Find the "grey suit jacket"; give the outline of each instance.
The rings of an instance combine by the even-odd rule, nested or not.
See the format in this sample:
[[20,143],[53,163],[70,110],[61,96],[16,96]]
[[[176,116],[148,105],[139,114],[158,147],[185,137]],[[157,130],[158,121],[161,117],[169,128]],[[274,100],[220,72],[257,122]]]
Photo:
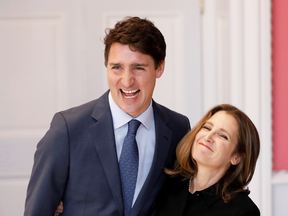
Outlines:
[[[60,201],[63,200],[64,206],[63,216],[89,216],[123,216],[123,204],[117,155],[116,151],[114,135],[113,123],[108,101],[108,91],[98,99],[77,107],[61,112],[55,114],[48,131],[38,144],[35,155],[33,168],[27,192],[27,196],[25,206],[25,216],[52,216]],[[153,101],[153,108],[155,121],[156,137],[155,153],[151,169],[135,203],[131,212],[131,216],[137,215],[141,216],[150,215],[154,208],[154,202],[166,179],[163,168],[173,166],[175,158],[175,150],[178,143],[181,139],[190,129],[190,124],[188,118],[182,115],[172,111],[158,104]]]

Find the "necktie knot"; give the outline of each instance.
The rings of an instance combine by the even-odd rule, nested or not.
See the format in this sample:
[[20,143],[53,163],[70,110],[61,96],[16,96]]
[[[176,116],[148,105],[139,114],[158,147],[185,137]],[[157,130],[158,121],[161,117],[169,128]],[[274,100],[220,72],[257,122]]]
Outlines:
[[132,120],[128,122],[128,134],[132,134],[136,135],[136,133],[141,123],[141,122],[135,119],[132,119]]

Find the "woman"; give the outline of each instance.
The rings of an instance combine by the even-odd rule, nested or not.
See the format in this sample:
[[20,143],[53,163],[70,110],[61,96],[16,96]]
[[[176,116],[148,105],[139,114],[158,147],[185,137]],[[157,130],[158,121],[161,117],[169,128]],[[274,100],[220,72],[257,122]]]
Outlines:
[[241,111],[235,107],[227,104],[223,104],[212,108],[200,121],[180,142],[177,149],[177,160],[173,170],[165,170],[165,172],[171,176],[164,187],[157,200],[157,216],[180,216],[193,215],[197,216],[204,215],[206,216],[211,215],[215,216],[219,215],[240,216],[260,215],[259,209],[248,196],[250,192],[247,187],[253,176],[260,149],[260,145],[259,136],[256,128],[250,119]]

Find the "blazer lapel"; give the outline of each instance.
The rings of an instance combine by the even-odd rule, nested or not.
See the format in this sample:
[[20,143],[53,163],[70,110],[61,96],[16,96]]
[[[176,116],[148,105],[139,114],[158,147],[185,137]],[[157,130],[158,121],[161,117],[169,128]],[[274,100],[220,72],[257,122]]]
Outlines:
[[97,152],[99,159],[100,160],[107,179],[109,185],[120,214],[121,216],[123,213],[123,205],[121,187],[120,174],[119,169],[116,149],[115,144],[114,131],[112,118],[109,106],[108,97],[108,91],[103,96],[99,98],[99,100],[96,105],[92,116],[97,122],[90,127],[90,132],[94,142],[95,148]]
[[172,137],[173,133],[166,125],[169,120],[168,116],[167,116],[160,110],[158,105],[153,101],[154,116],[156,135],[156,140],[154,156],[151,168],[146,180],[142,188],[134,205],[132,210],[131,215],[138,215],[141,210],[143,206],[149,199],[149,194],[153,187],[157,187],[157,182],[158,176],[162,173],[164,169],[168,151],[169,151]]

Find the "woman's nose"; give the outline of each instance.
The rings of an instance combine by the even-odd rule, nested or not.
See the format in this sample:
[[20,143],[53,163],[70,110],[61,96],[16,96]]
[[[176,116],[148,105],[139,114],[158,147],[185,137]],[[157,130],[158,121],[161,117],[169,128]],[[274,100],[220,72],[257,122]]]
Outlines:
[[204,138],[206,142],[213,142],[213,133],[209,132],[211,133],[206,134],[206,136]]

